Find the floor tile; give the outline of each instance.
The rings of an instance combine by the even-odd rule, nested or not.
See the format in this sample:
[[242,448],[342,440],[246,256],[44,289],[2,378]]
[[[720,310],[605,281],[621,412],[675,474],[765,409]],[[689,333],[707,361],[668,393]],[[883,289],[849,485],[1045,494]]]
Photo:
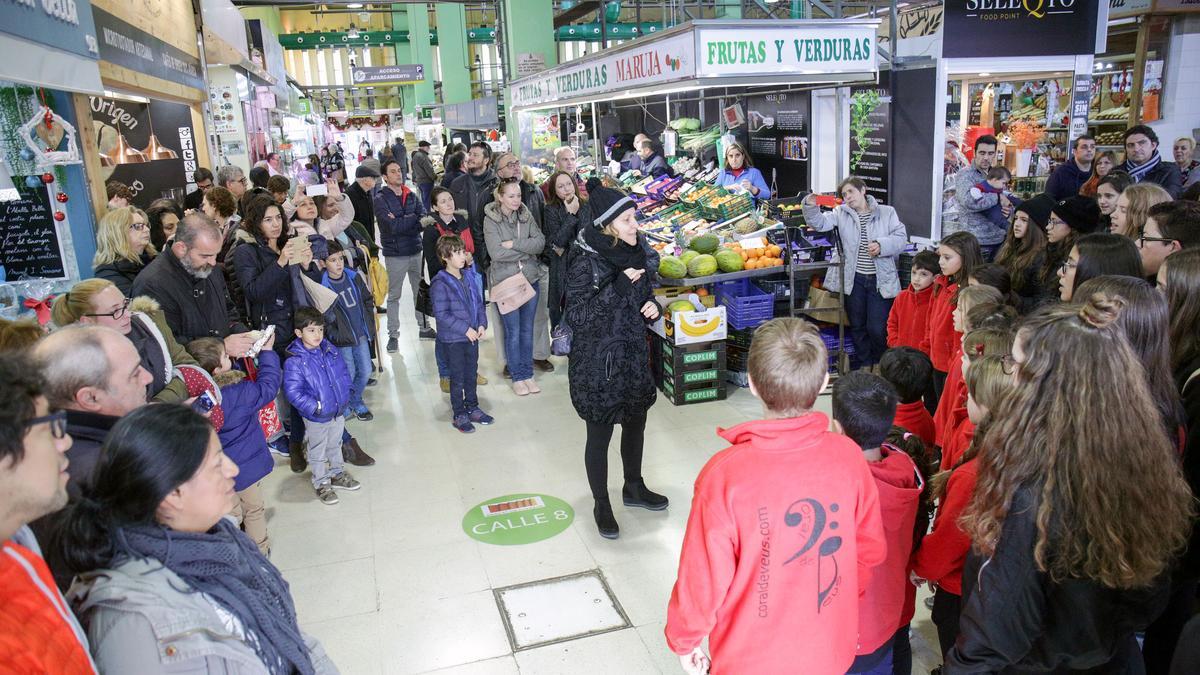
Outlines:
[[513,657],[507,656],[447,668],[434,671],[427,671],[426,675],[519,675],[519,670]]
[[627,675],[659,672],[656,665],[636,631],[631,628],[580,640],[576,640],[517,653],[516,659],[522,675],[560,675],[564,673],[587,673],[591,675]]
[[379,627],[379,615],[376,611],[362,614],[341,617],[318,622],[301,624],[301,630],[309,634],[318,640],[341,672],[346,675],[376,675],[382,672],[382,665],[378,648],[381,637]]
[[583,639],[602,633],[630,627],[629,621],[599,572],[593,570],[585,573],[554,579],[550,579],[495,590],[497,601],[509,632],[510,643],[514,650],[523,650],[574,639]]
[[401,551],[387,557],[388,563],[377,568],[375,574],[381,611],[406,610],[430,601],[486,590],[491,588],[475,542],[464,538],[462,541]]
[[300,623],[312,623],[372,612],[378,610],[378,603],[373,558],[363,558],[349,561],[283,571],[283,575],[290,585]]
[[417,673],[466,664],[511,654],[493,593],[489,590],[475,593],[434,600],[403,609],[380,612],[380,622],[382,639],[378,647],[383,659],[384,673]]

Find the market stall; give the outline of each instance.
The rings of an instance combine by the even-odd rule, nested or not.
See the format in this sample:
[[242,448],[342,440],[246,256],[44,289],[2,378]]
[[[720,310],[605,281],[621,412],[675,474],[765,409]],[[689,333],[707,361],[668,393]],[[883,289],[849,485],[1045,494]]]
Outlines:
[[[591,161],[631,192],[640,209],[642,228],[660,254],[661,294],[667,313],[653,328],[660,358],[655,364],[665,395],[677,404],[724,398],[724,379],[745,385],[746,358],[755,327],[777,315],[800,315],[832,321],[821,328],[831,348],[833,367],[845,367],[845,337],[838,295],[830,303],[818,288],[809,293],[815,275],[836,264],[836,243],[805,228],[797,197],[810,191],[815,138],[841,139],[845,110],[837,110],[817,121],[810,99],[812,90],[844,88],[852,84],[876,85],[875,20],[753,22],[706,20],[684,24],[513,82],[510,93],[518,137],[528,144],[521,156],[551,151],[565,140],[560,125],[574,117],[592,132],[591,143],[571,146],[590,149]],[[623,105],[663,111],[662,132],[656,135],[674,169],[673,175],[656,177],[614,170],[601,137],[629,129],[604,128],[604,119],[617,118]],[[740,187],[716,185],[725,143],[732,138],[741,142],[783,199],[757,200]],[[676,349],[705,344],[722,356],[699,370],[667,365]],[[840,160],[822,170],[843,174],[847,147],[829,153]]]

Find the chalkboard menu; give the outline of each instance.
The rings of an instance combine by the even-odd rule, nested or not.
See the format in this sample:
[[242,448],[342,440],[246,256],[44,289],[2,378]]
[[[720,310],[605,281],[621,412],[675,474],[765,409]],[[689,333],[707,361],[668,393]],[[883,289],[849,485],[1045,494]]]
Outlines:
[[0,202],[0,264],[4,265],[7,281],[15,281],[33,279],[60,279],[66,277],[64,257],[53,217],[54,209],[46,188],[40,185],[36,188],[26,187],[24,176],[13,176],[13,182],[22,197],[16,201]]
[[744,98],[749,139],[749,151],[755,166],[780,197],[792,197],[809,189],[810,117],[810,94],[806,92],[770,94]]

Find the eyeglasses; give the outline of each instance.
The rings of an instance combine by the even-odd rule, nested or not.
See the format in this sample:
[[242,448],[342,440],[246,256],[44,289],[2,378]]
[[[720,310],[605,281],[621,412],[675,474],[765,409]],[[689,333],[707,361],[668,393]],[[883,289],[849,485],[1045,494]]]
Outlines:
[[127,298],[120,307],[109,313],[93,313],[83,314],[82,316],[95,318],[104,317],[108,317],[115,320],[120,318],[127,312],[130,302],[131,301]]
[[1176,239],[1160,237],[1155,237],[1142,235],[1137,238],[1138,246],[1143,246],[1148,241],[1166,243],[1177,241]]
[[214,185],[210,182],[205,184],[197,183],[197,188],[203,191],[207,191]]
[[66,411],[60,411],[44,416],[32,418],[25,423],[25,428],[28,429],[43,423],[49,423],[52,435],[56,439],[61,439],[66,436],[67,416]]
[[145,223],[132,223],[129,225],[129,229],[135,231],[145,231],[149,226]]
[[519,160],[514,160],[503,164],[502,163],[501,168],[509,169],[521,166]]
[[1064,274],[1070,269],[1075,269],[1078,265],[1078,261],[1072,261],[1068,259],[1063,261],[1058,268],[1059,271]]

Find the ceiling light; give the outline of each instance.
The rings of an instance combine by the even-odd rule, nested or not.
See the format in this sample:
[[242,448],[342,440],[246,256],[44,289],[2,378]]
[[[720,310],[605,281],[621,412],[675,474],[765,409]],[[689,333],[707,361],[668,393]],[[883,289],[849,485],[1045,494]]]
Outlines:
[[988,73],[984,72],[985,73],[978,73],[978,76],[981,77],[988,77],[992,74]]
[[358,9],[363,7],[363,3],[350,3],[346,5],[348,9]]

